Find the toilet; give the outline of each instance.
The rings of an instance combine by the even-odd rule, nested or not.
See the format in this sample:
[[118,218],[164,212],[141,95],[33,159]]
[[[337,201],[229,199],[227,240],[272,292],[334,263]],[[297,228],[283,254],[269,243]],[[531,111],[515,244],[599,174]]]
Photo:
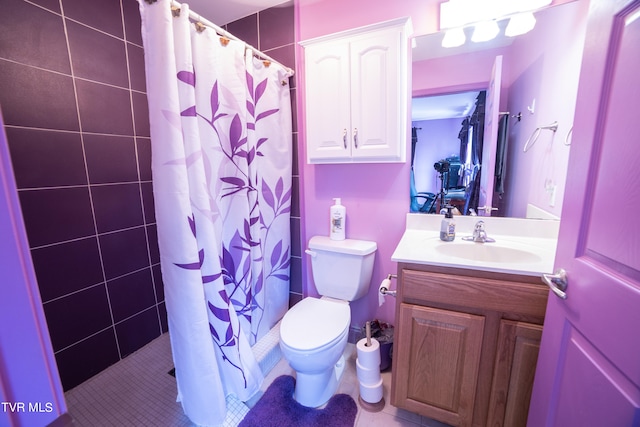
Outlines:
[[306,407],[319,407],[328,401],[335,392],[345,366],[344,353],[348,338],[351,315],[349,303],[366,295],[369,288],[377,246],[375,242],[350,239],[336,241],[324,236],[313,236],[309,242],[309,248],[306,252],[311,258],[311,269],[316,288],[321,298],[307,297],[291,308],[283,317],[280,328],[280,347],[285,358],[296,373],[295,400]]

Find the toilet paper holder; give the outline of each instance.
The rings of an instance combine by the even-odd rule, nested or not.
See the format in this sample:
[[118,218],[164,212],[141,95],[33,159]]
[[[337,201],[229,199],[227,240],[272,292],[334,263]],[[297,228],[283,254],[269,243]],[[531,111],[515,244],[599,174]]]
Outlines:
[[397,291],[392,291],[390,290],[391,284],[391,279],[397,279],[397,275],[395,274],[388,274],[386,278],[382,281],[380,286],[379,289],[379,293],[384,296],[389,295],[395,297],[396,297],[396,295]]

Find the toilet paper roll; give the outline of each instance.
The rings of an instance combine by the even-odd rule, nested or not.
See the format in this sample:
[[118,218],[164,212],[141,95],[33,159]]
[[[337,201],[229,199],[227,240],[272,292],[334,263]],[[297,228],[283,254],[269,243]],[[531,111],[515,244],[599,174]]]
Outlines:
[[385,300],[385,297],[384,292],[389,291],[391,287],[391,281],[388,277],[381,282],[379,289],[378,298],[379,296],[379,307],[380,305],[381,307]]
[[374,338],[371,339],[371,345],[366,347],[367,340],[365,337],[357,342],[357,358],[362,366],[366,368],[372,369],[376,368],[379,369],[380,361],[380,345],[378,341]]
[[380,381],[381,377],[379,367],[368,368],[361,365],[360,361],[356,358],[357,377],[359,382],[363,384],[370,385],[376,384]]
[[367,385],[360,383],[360,396],[365,402],[372,403],[376,403],[380,402],[383,396],[383,382],[381,378],[378,383],[371,385]]

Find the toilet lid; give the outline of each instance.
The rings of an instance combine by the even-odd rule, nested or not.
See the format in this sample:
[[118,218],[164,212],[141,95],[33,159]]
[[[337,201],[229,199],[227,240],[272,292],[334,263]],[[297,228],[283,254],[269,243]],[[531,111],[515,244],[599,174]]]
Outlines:
[[280,333],[282,341],[287,345],[299,350],[312,350],[327,345],[339,337],[350,324],[350,309],[348,304],[309,297],[299,302],[286,313],[281,323]]

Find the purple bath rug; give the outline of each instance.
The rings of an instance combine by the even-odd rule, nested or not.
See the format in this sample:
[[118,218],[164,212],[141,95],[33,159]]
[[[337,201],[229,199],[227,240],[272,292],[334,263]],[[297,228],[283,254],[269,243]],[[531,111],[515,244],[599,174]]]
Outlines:
[[284,375],[275,379],[260,399],[240,423],[238,427],[344,427],[353,427],[357,412],[357,405],[351,396],[344,394],[337,394],[331,397],[324,409],[308,408],[295,401],[293,397],[295,380],[292,376]]

